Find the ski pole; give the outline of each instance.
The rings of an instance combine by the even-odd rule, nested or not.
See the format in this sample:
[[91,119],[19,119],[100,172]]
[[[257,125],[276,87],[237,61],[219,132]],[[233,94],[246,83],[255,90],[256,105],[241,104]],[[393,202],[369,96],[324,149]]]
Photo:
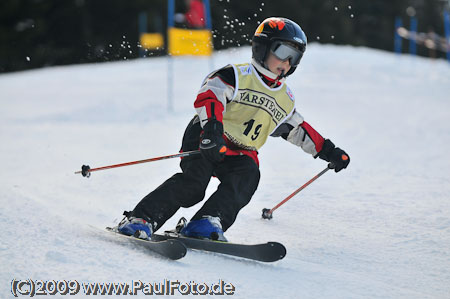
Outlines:
[[302,186],[296,190],[291,194],[271,209],[264,208],[262,211],[262,218],[265,219],[269,219],[269,220],[273,218],[273,212],[286,202],[297,194],[304,189],[314,181],[317,179],[329,170],[334,169],[334,165],[335,164],[329,163],[327,167],[307,182]]
[[161,160],[174,158],[181,157],[185,157],[197,154],[201,153],[200,152],[200,150],[195,150],[193,151],[184,152],[180,153],[171,155],[157,157],[148,159],[129,162],[118,164],[106,166],[95,168],[90,169],[89,165],[82,165],[81,170],[82,171],[76,171],[75,174],[77,174],[81,173],[83,177],[90,177],[91,172],[109,169],[114,168],[127,166],[144,163],[157,161]]

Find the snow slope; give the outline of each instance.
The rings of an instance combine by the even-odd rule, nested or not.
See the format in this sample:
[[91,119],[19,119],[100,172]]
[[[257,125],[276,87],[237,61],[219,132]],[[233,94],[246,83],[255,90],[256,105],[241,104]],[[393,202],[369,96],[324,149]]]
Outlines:
[[[165,280],[213,284],[221,280],[235,285],[235,298],[450,298],[450,65],[445,62],[392,54],[364,48],[310,45],[298,71],[287,80],[296,97],[298,110],[316,129],[351,154],[351,163],[348,169],[337,174],[329,172],[276,211],[272,221],[261,220],[261,208],[271,208],[325,167],[327,163],[312,158],[284,140],[271,138],[260,153],[262,178],[259,188],[250,204],[243,209],[235,224],[226,234],[230,240],[253,243],[271,240],[283,242],[289,251],[287,257],[278,263],[266,264],[192,251],[181,261],[169,261],[129,245],[112,242],[89,225],[101,228],[119,222],[123,211],[132,209],[141,198],[178,170],[178,159],[93,173],[89,180],[73,173],[84,163],[94,167],[176,153],[186,124],[195,113],[192,104],[202,79],[214,67],[249,61],[251,51],[248,47],[216,53],[212,60],[186,57],[174,59],[175,79],[175,110],[167,111],[167,60],[163,58],[50,68],[0,75],[0,198],[1,202],[0,217],[0,298],[11,298],[11,280],[76,280],[80,282],[127,282],[138,281],[159,283]],[[180,216],[191,217],[198,207],[180,210],[162,229],[172,228]],[[219,183],[214,179],[208,190],[209,195]]]

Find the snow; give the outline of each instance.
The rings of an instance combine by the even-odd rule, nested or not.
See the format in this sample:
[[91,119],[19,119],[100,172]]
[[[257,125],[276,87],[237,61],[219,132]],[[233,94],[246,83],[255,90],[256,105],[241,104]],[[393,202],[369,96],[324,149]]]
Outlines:
[[[268,264],[212,254],[190,251],[184,259],[172,262],[127,244],[115,242],[91,226],[102,228],[119,222],[123,211],[132,209],[139,200],[178,170],[179,159],[168,160],[93,173],[89,180],[73,173],[85,164],[95,167],[177,153],[185,126],[194,114],[193,101],[202,80],[213,67],[250,61],[249,47],[214,53],[213,59],[188,57],[174,58],[174,111],[167,110],[167,58],[157,58],[97,64],[57,67],[0,75],[0,163],[2,167],[0,185],[0,232],[0,298],[11,298],[11,280],[76,280],[80,282],[138,282],[161,283],[165,280],[213,284],[221,280],[234,285],[237,298],[450,298],[450,65],[446,62],[395,54],[364,48],[311,44],[300,66],[287,82],[296,96],[298,110],[313,127],[348,152],[351,158],[350,168],[337,174],[330,171],[274,212],[274,219],[261,220],[261,209],[272,207],[327,166],[324,161],[313,159],[298,148],[280,139],[270,138],[260,153],[262,178],[259,187],[250,204],[243,209],[236,222],[226,234],[230,240],[251,243],[278,241],[287,246],[288,254],[284,260]],[[180,216],[191,217],[197,207],[181,209],[162,229],[172,229]],[[210,195],[218,183],[215,179],[207,190]],[[84,297],[82,289],[77,296]]]

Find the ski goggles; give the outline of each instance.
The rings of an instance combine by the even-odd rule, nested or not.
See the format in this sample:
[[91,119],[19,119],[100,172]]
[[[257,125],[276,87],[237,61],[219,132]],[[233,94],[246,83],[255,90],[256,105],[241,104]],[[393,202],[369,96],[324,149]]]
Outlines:
[[280,41],[275,41],[272,45],[270,50],[273,55],[280,60],[283,61],[289,60],[291,67],[296,67],[299,63],[303,55],[304,51],[297,48],[284,42]]

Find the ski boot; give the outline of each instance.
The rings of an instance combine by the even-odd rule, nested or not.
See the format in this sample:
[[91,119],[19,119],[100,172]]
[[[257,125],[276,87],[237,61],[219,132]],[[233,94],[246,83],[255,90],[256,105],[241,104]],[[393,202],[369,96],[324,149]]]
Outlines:
[[152,224],[141,218],[130,217],[129,219],[126,215],[116,228],[117,231],[122,234],[146,240],[150,240],[153,232]]
[[[224,235],[220,221],[218,217],[207,216],[203,216],[202,218],[197,220],[193,220],[186,224],[180,230],[180,234],[187,237],[203,239],[208,239],[210,240],[228,242]],[[179,229],[179,225],[177,225],[178,230]]]

